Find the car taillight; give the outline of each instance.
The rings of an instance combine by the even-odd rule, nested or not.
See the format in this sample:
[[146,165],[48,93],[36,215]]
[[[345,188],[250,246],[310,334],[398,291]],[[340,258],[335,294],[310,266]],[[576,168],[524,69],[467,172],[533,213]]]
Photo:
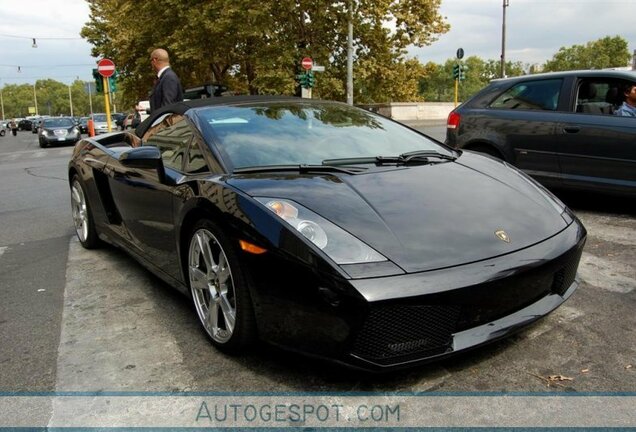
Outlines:
[[447,123],[447,129],[459,129],[460,119],[461,118],[460,114],[452,110],[448,116]]

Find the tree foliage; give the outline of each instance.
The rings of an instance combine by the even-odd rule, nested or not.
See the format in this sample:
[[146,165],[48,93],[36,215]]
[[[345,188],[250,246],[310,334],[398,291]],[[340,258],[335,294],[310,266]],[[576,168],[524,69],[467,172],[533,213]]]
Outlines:
[[365,102],[417,98],[417,70],[412,68],[414,62],[405,58],[406,47],[410,45],[422,46],[432,43],[438,34],[446,32],[449,26],[438,13],[441,0],[264,0],[257,2],[242,0],[145,0],[141,3],[122,0],[88,0],[91,18],[81,33],[93,46],[93,55],[112,58],[118,66],[128,105],[147,97],[153,78],[148,59],[151,51],[157,47],[166,48],[170,53],[172,65],[186,87],[208,82],[220,83],[239,93],[293,94],[296,86],[294,77],[299,71],[300,58],[308,56],[327,69],[317,77],[318,84],[314,91],[317,97],[343,100],[345,96],[348,8],[352,4],[354,33],[355,94]]
[[623,38],[619,36],[611,37],[606,35],[606,37],[590,42],[584,45],[574,45],[570,47],[561,47],[551,60],[547,61],[544,67],[544,71],[558,71],[588,69],[598,69],[616,67],[623,67],[628,65],[631,57],[628,47],[628,42]]
[[[37,100],[37,110],[39,115],[49,115],[53,116],[70,115],[72,102],[74,116],[88,115],[90,111],[90,105],[89,96],[86,90],[86,83],[78,79],[70,85],[51,79],[37,80],[35,84],[5,85],[2,89],[5,119],[25,117],[35,114],[29,112],[29,108],[35,109]],[[92,95],[93,112],[103,112],[105,107],[103,95]],[[96,87],[91,83],[93,91]],[[71,95],[69,99],[69,86]]]
[[[459,61],[454,58],[450,58],[442,65],[430,62],[424,66],[424,76],[420,80],[419,85],[420,93],[425,101],[454,101],[454,89],[453,66]],[[471,56],[460,62],[465,69],[465,80],[460,81],[458,87],[458,99],[461,101],[465,100],[487,85],[493,79],[499,77],[501,64],[500,60],[484,60],[477,56]],[[524,73],[523,65],[519,62],[507,61],[506,66],[506,76],[518,76]]]

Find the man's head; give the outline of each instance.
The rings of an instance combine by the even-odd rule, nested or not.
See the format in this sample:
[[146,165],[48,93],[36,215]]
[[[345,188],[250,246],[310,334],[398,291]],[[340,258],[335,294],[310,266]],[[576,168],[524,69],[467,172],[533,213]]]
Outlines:
[[158,49],[153,50],[150,57],[151,65],[154,71],[157,72],[166,66],[169,66],[169,56],[167,50],[160,48],[156,48]]
[[636,106],[636,84],[632,83],[627,83],[622,86],[622,90],[625,98],[625,101],[629,104],[633,106]]

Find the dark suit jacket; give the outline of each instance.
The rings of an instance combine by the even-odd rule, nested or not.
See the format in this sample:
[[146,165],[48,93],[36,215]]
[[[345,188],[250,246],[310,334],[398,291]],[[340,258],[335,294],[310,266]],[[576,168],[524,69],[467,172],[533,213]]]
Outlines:
[[161,74],[161,76],[155,85],[150,96],[150,111],[153,112],[167,105],[175,102],[179,102],[183,100],[183,90],[179,79],[175,72],[170,67]]

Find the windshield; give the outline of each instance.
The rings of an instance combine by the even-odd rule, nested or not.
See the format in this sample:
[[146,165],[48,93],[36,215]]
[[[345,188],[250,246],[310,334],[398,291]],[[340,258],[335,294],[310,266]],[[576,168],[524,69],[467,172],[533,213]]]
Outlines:
[[74,124],[72,120],[67,118],[57,118],[55,119],[47,119],[43,121],[43,126],[46,127],[64,127],[66,128],[74,126]]
[[261,166],[297,164],[319,165],[326,160],[349,158],[366,158],[378,156],[396,156],[410,151],[425,150],[451,155],[451,151],[405,127],[367,111],[339,103],[313,102],[307,101],[198,108],[195,113],[201,120],[203,131],[207,141],[214,140],[225,158],[229,159],[234,168]]

